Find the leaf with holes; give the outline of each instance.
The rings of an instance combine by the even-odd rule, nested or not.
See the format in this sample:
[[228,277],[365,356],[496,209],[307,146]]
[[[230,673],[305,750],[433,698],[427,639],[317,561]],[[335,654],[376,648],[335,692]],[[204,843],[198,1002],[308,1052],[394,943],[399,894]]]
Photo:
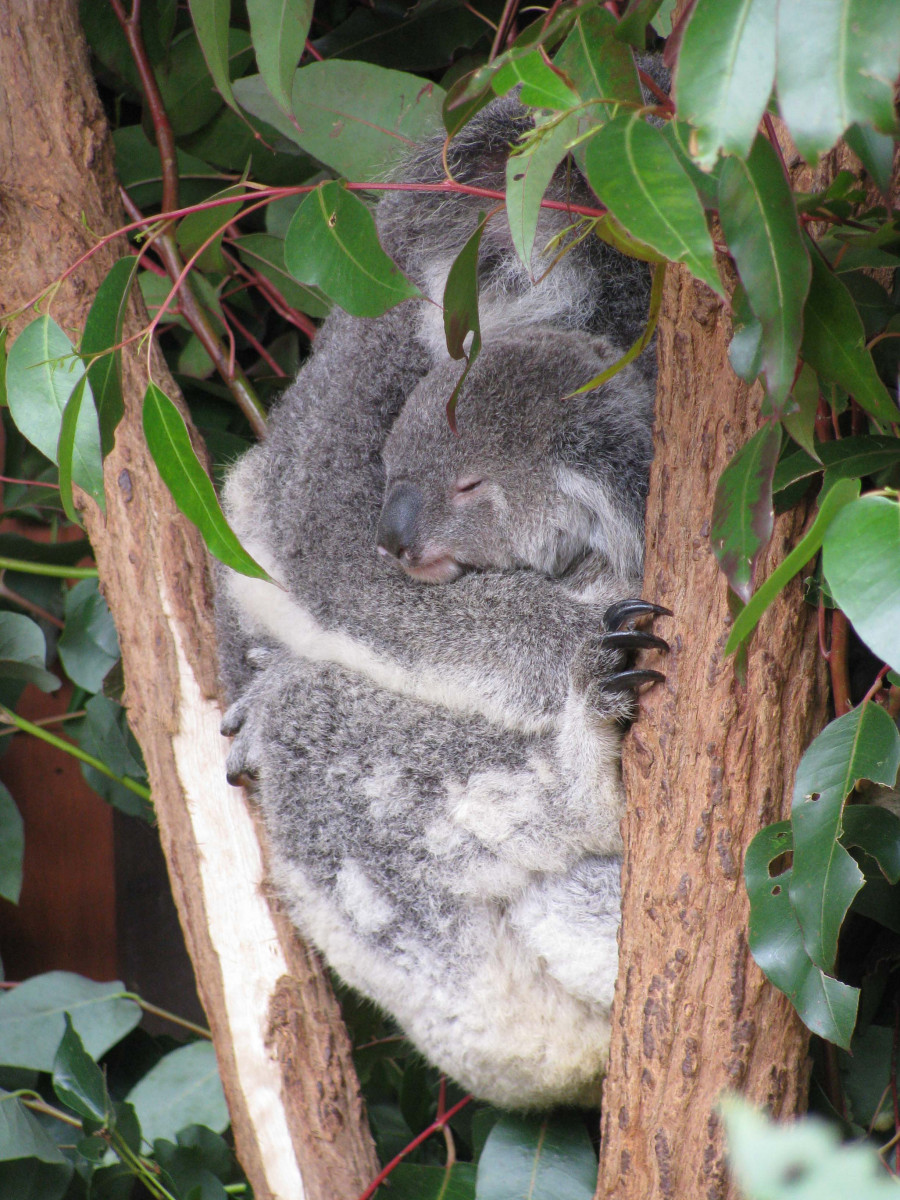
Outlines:
[[223,563],[239,573],[253,577],[267,579],[267,574],[244,549],[223,514],[210,479],[194,452],[184,420],[173,402],[154,384],[150,383],[145,394],[143,409],[143,430],[150,451],[159,472],[180,511],[196,525],[211,553]]
[[741,159],[747,156],[773,86],[775,71],[775,26],[776,0],[717,0],[717,3],[695,5],[684,31],[675,81],[675,92],[679,116],[695,126],[693,137],[696,161],[706,170],[713,166],[720,150]]
[[403,300],[421,297],[421,292],[401,272],[381,247],[371,213],[359,199],[334,181],[322,184],[309,194],[297,210],[286,235],[284,253],[287,268],[299,281],[318,288],[351,315],[362,317],[378,316]]
[[871,650],[896,670],[900,670],[900,505],[895,499],[869,494],[843,510],[826,535],[823,550],[823,568],[835,601],[845,612],[859,635]]
[[583,154],[584,167],[591,187],[629,233],[672,261],[684,263],[695,276],[722,296],[723,290],[715,264],[714,248],[697,193],[673,151],[659,130],[647,124],[636,115],[621,114],[601,127],[586,145]]
[[773,528],[773,509],[772,500],[773,478],[781,444],[781,427],[773,421],[760,429],[738,452],[724,470],[718,481],[714,503],[710,540],[713,551],[732,589],[745,603],[750,600],[753,568],[759,554],[768,542]]
[[794,857],[790,893],[792,906],[799,923],[808,955],[824,972],[833,970],[839,931],[853,899],[864,883],[862,872],[840,842],[844,801],[860,778],[892,786],[900,766],[900,732],[885,710],[870,701],[831,723],[807,749],[798,768],[792,803]]
[[780,3],[777,21],[777,84],[779,107],[800,153],[813,165],[821,152],[828,150],[852,122],[871,127],[884,134],[897,135],[892,88],[900,65],[900,7],[895,0],[816,0],[814,20],[806,4]]
[[855,1025],[859,992],[828,975],[812,962],[805,948],[801,929],[791,903],[790,892],[792,867],[772,874],[772,865],[793,849],[791,821],[783,821],[762,829],[751,842],[745,858],[744,877],[750,905],[748,943],[755,961],[771,982],[788,997],[809,1029],[836,1044],[848,1049]]
[[854,804],[845,807],[842,820],[843,826],[842,843],[847,847],[859,847],[875,861],[890,884],[900,883],[900,818],[892,811],[874,804]]
[[503,1115],[491,1130],[478,1163],[476,1194],[479,1200],[510,1200],[526,1196],[531,1200],[592,1200],[596,1183],[597,1161],[585,1127],[559,1116],[545,1117]]
[[746,161],[733,157],[726,160],[721,173],[719,193],[720,220],[751,309],[761,324],[761,367],[766,379],[767,411],[781,410],[793,383],[802,334],[802,314],[811,276],[808,252],[802,238],[793,197],[773,147],[765,138],[758,136]]

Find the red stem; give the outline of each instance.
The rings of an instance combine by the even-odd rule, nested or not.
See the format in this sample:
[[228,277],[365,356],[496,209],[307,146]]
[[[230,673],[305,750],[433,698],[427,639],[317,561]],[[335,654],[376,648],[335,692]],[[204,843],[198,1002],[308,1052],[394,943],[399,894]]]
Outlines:
[[277,376],[285,378],[286,373],[273,358],[268,351],[258,340],[242,323],[237,317],[232,308],[223,303],[222,307],[228,318],[229,323],[235,327],[253,347],[259,355],[270,367]]
[[449,1122],[453,1116],[472,1100],[473,1096],[467,1095],[447,1111],[443,1116],[439,1116],[421,1133],[415,1138],[393,1159],[387,1164],[359,1197],[358,1200],[370,1200],[379,1186],[383,1183],[398,1164],[419,1145],[434,1133],[442,1130]]

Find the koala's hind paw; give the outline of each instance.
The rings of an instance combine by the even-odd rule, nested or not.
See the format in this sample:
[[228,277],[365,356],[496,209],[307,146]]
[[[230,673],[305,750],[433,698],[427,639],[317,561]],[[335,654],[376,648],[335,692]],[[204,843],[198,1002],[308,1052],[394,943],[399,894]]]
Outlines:
[[234,739],[226,761],[226,778],[231,786],[239,786],[254,782],[258,776],[258,761],[259,757],[257,741],[250,718],[253,711],[252,703],[245,696],[229,707],[220,726],[223,736],[232,736]]

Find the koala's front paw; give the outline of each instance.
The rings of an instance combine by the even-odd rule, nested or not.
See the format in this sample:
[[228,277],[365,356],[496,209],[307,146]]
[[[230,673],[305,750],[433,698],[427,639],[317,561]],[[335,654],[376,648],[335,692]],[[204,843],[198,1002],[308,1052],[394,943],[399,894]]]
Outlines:
[[633,618],[649,615],[672,615],[670,610],[640,599],[628,599],[613,603],[604,614],[605,629],[582,646],[573,665],[572,678],[575,687],[594,710],[603,715],[626,721],[633,717],[636,691],[644,684],[665,681],[665,676],[654,669],[629,667],[629,653],[635,650],[652,648],[667,652],[670,648],[667,642],[654,634],[624,626]]

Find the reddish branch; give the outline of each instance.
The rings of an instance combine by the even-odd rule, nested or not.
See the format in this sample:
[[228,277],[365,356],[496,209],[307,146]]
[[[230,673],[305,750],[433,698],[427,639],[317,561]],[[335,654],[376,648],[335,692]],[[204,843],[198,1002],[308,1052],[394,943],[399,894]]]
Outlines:
[[439,1112],[435,1120],[384,1167],[360,1196],[358,1200],[371,1200],[378,1188],[388,1177],[394,1169],[404,1158],[433,1134],[444,1130],[454,1116],[472,1100],[472,1095],[467,1095],[444,1113]]

